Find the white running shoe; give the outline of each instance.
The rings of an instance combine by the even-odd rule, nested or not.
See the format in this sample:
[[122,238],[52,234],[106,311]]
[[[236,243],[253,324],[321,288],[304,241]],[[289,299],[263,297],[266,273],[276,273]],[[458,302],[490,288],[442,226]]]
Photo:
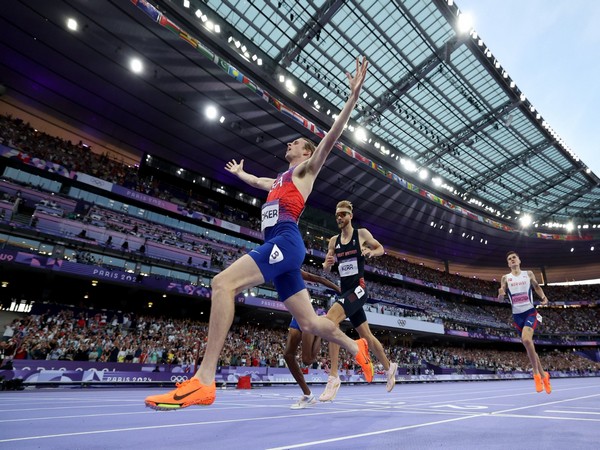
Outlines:
[[338,377],[329,376],[327,384],[324,392],[320,395],[319,400],[322,402],[329,401],[333,401],[337,394],[337,392],[341,384],[340,378]]
[[387,392],[391,392],[393,389],[396,383],[396,375],[398,367],[398,363],[390,363],[390,367],[389,368],[386,372],[387,384],[386,386]]
[[313,394],[309,394],[311,395],[304,395],[299,398],[298,401],[290,406],[290,409],[303,409],[308,407],[317,403],[317,401]]

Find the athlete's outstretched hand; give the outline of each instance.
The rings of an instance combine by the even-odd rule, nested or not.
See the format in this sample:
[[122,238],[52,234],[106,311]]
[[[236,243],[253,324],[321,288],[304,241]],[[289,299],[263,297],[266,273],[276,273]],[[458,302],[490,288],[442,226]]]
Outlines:
[[225,167],[225,169],[231,173],[236,175],[239,176],[244,171],[243,168],[244,160],[243,159],[238,163],[237,164],[236,160],[232,160],[227,163]]
[[368,67],[368,62],[365,56],[362,57],[362,64],[357,56],[356,61],[356,72],[354,78],[348,71],[346,74],[351,92],[350,95],[357,99],[364,83]]

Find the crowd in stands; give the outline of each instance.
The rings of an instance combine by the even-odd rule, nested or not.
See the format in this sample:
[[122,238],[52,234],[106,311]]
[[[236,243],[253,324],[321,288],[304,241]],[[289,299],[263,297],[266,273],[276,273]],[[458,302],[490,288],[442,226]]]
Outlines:
[[[370,281],[369,286],[371,297],[375,303],[366,307],[368,311],[435,322],[443,321],[447,329],[468,331],[471,336],[499,336],[504,337],[512,335],[511,317],[507,305],[494,305],[472,304],[442,300],[428,293]],[[83,217],[83,222],[92,224],[125,234],[163,243],[190,250],[196,253],[212,255],[212,264],[218,268],[225,261],[229,262],[236,259],[244,249],[195,236],[133,217],[94,206]],[[563,319],[562,310],[545,309],[544,313],[546,317],[542,331],[546,333],[565,333],[561,340],[574,340],[570,335],[583,333],[596,334],[600,331],[600,323],[595,308],[585,308],[569,311],[568,316],[576,320],[569,321]],[[71,257],[71,261],[104,266],[101,258],[97,258],[91,253],[80,250]],[[305,269],[333,279],[332,275],[314,267],[306,267]],[[109,247],[113,244],[104,243]]]
[[439,284],[454,288],[464,292],[477,293],[489,296],[496,297],[498,293],[498,283],[489,281],[455,275],[439,270],[433,269],[421,264],[415,264],[399,258],[389,255],[384,255],[380,257],[370,260],[369,264],[379,269],[379,273],[399,274],[434,284]]
[[[196,345],[205,341],[207,325],[200,322],[130,315],[76,313],[70,309],[55,314],[49,313],[23,319],[9,326],[14,334],[3,340],[1,348],[4,355],[14,354],[16,358],[147,362],[192,365],[203,350]],[[20,150],[32,157],[54,162],[74,171],[79,171],[181,205],[185,208],[258,230],[260,220],[252,214],[209,198],[195,198],[192,192],[185,192],[154,179],[138,178],[136,169],[102,155],[96,154],[82,142],[75,144],[37,131],[23,121],[7,116],[0,116],[0,143]],[[508,305],[463,302],[444,300],[421,290],[414,290],[369,280],[368,285],[373,303],[366,305],[367,311],[436,322],[442,321],[447,329],[467,331],[485,336],[515,336]],[[199,254],[211,256],[211,267],[218,269],[227,266],[248,249],[192,235],[119,212],[94,206],[83,215],[71,214],[70,219],[81,221],[82,233],[87,223],[113,232],[184,249]],[[436,365],[487,367],[500,371],[529,367],[524,353],[439,347],[410,348],[394,346],[389,348],[398,362],[408,365],[424,360]],[[282,353],[285,340],[285,331],[246,325],[233,327],[222,356],[222,364],[280,366],[284,364]],[[466,292],[496,297],[499,283],[454,275],[387,255],[368,262],[382,275],[399,274],[434,284],[440,284]],[[600,314],[597,308],[574,308],[564,309],[542,308],[543,321],[541,333],[562,334],[566,341],[575,335],[600,333]],[[600,300],[600,285],[544,287],[547,296],[553,301],[578,299],[585,300]],[[583,369],[590,362],[571,352],[558,352],[543,356],[551,367]],[[77,256],[79,262],[102,265],[102,261],[85,251],[80,251]],[[306,235],[307,247],[325,251],[324,241]],[[106,247],[120,248],[125,252],[140,252],[140,248],[124,248],[124,242],[99,242]],[[5,201],[17,201],[16,196],[4,194]],[[347,367],[352,364],[347,357],[341,365]],[[317,364],[326,368],[327,362],[322,358]],[[331,276],[317,269],[310,268],[321,275]]]
[[[76,217],[77,220],[97,226],[104,229],[117,232],[125,235],[144,239],[145,243],[149,242],[155,242],[185,250],[197,255],[204,255],[211,258],[211,267],[222,268],[226,267],[245,253],[248,249],[201,236],[195,235],[163,225],[154,223],[122,213],[116,212],[93,205],[85,215]],[[123,246],[124,241],[111,240],[108,246]]]
[[[394,348],[391,358],[400,361],[424,361],[437,367],[458,369],[459,373],[463,369],[478,369],[489,370],[496,373],[525,372],[530,371],[530,363],[525,351],[510,351],[490,349],[465,348],[452,346],[441,347],[419,346],[411,348]],[[583,357],[571,350],[556,350],[548,352],[539,352],[542,365],[548,370],[554,371],[587,372],[597,372],[600,368],[600,364]]]
[[113,160],[106,154],[100,155],[91,151],[90,147],[86,146],[81,141],[77,144],[60,138],[51,136],[35,129],[29,124],[18,118],[14,118],[9,115],[0,115],[0,144],[20,150],[33,158],[37,158],[56,163],[66,168],[70,171],[79,171],[118,184],[123,184],[126,178],[131,171],[129,167],[121,162]]
[[[188,319],[175,319],[105,311],[77,310],[73,308],[60,309],[54,305],[47,312],[36,315],[23,316],[6,325],[0,348],[5,358],[40,360],[60,360],[143,363],[181,365],[187,370],[191,370],[204,351],[208,327],[206,323]],[[459,371],[468,368],[483,369],[495,372],[528,371],[529,365],[525,352],[421,344],[409,347],[388,342],[386,348],[391,360],[398,362],[400,367],[425,369],[427,364],[443,368],[453,368]],[[287,330],[283,328],[271,328],[258,325],[234,325],[229,333],[221,356],[220,365],[286,367],[283,355]],[[550,370],[569,371],[600,371],[600,365],[569,350],[541,352],[542,365]],[[328,369],[328,363],[325,343],[318,360],[313,367]],[[352,359],[342,351],[340,366],[341,370],[353,368]]]
[[[19,149],[31,156],[58,163],[73,171],[80,171],[156,197],[173,201],[190,209],[252,228],[257,229],[259,222],[257,208],[255,217],[245,211],[220,203],[216,200],[208,198],[193,198],[193,192],[185,192],[172,186],[161,184],[160,180],[148,180],[137,176],[137,169],[111,159],[106,155],[97,155],[87,146],[82,143],[75,144],[40,132],[21,120],[10,116],[0,116],[0,142],[4,145]],[[496,296],[498,286],[495,282],[454,275],[387,255],[370,262],[382,273],[394,273],[404,275],[431,283],[440,284],[467,292],[492,296]],[[547,295],[554,301],[569,301],[575,299],[598,299],[600,295],[600,285],[589,285],[574,287],[547,287]],[[225,266],[236,257],[235,252],[231,255],[224,254],[224,259],[215,261],[217,267]],[[323,250],[323,242],[306,236],[308,246],[312,248],[319,247]]]
[[[196,211],[254,229],[259,227],[258,208],[250,213],[210,198],[199,198],[194,196],[194,192],[182,190],[159,180],[139,177],[136,168],[112,159],[106,154],[98,155],[81,142],[75,144],[36,130],[29,124],[20,119],[9,116],[0,116],[0,144],[19,149],[28,155],[57,163],[73,171],[78,171],[163,199],[182,205],[191,211]],[[496,282],[454,275],[388,255],[370,261],[381,273],[400,274],[435,284],[442,284],[465,292],[481,294],[496,297],[498,286]],[[600,284],[586,286],[559,286],[545,287],[547,296],[555,301],[576,299],[587,300],[598,300],[600,296]],[[234,249],[232,254],[223,253],[224,259],[215,261],[217,267],[224,267],[238,255]],[[308,247],[324,250],[324,242],[306,235]],[[175,245],[186,244],[174,239]]]
[[[404,317],[412,317],[418,320],[439,322],[444,320],[448,328],[475,332],[495,336],[504,336],[511,333],[511,320],[506,306],[461,303],[441,300],[434,295],[428,293],[370,281],[369,286],[370,296],[377,302],[382,300],[386,303],[368,306],[368,310]],[[211,259],[211,266],[218,269],[237,259],[246,249],[171,228],[119,212],[93,206],[84,214],[70,214],[84,224],[88,224],[119,233],[121,241],[116,240],[112,242],[112,234],[104,244],[108,247],[120,247],[124,251],[135,251],[126,246],[128,236],[144,239],[144,243],[156,242],[188,250],[195,255],[209,255]],[[598,333],[600,323],[594,313],[595,309],[587,309],[581,311],[592,314],[580,314],[581,319],[571,325],[551,310],[544,326],[552,332],[573,333]],[[104,265],[102,259],[84,251],[80,251],[70,260],[91,264]],[[333,277],[332,275],[316,268],[306,268],[323,276]],[[145,244],[136,251],[144,254],[141,249]],[[486,327],[485,332],[481,332],[482,327]],[[404,265],[409,264],[401,260]],[[82,229],[80,234],[86,230]]]

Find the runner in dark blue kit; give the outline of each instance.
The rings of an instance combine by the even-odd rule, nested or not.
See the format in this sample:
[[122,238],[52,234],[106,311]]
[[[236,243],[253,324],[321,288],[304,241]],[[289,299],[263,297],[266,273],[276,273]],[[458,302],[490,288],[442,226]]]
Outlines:
[[145,404],[153,409],[166,410],[180,409],[192,405],[211,405],[216,398],[215,377],[218,360],[234,316],[234,296],[246,289],[271,281],[275,284],[279,297],[304,331],[340,345],[355,356],[357,363],[362,367],[368,382],[372,380],[373,368],[369,355],[367,342],[363,339],[355,341],[346,336],[334,323],[324,317],[318,317],[312,307],[300,270],[306,251],[297,223],[312,190],[315,180],[334,145],[341,135],[350,115],[356,104],[367,73],[368,62],[364,57],[361,63],[357,57],[355,77],[347,73],[350,91],[347,102],[330,129],[316,148],[308,139],[299,138],[288,144],[285,157],[289,164],[288,170],[278,175],[276,179],[256,177],[243,170],[243,158],[239,163],[233,159],[225,166],[228,171],[255,188],[270,191],[262,211],[262,227],[266,242],[239,259],[212,280],[212,302],[207,342],[202,362],[196,374],[189,380],[178,385],[176,389],[165,394],[146,397]]

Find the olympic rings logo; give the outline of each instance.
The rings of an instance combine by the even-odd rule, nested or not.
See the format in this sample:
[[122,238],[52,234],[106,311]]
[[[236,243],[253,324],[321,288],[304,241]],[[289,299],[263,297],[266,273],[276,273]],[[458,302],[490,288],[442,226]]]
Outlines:
[[170,379],[171,382],[181,382],[186,381],[188,380],[188,376],[180,376],[172,375]]

